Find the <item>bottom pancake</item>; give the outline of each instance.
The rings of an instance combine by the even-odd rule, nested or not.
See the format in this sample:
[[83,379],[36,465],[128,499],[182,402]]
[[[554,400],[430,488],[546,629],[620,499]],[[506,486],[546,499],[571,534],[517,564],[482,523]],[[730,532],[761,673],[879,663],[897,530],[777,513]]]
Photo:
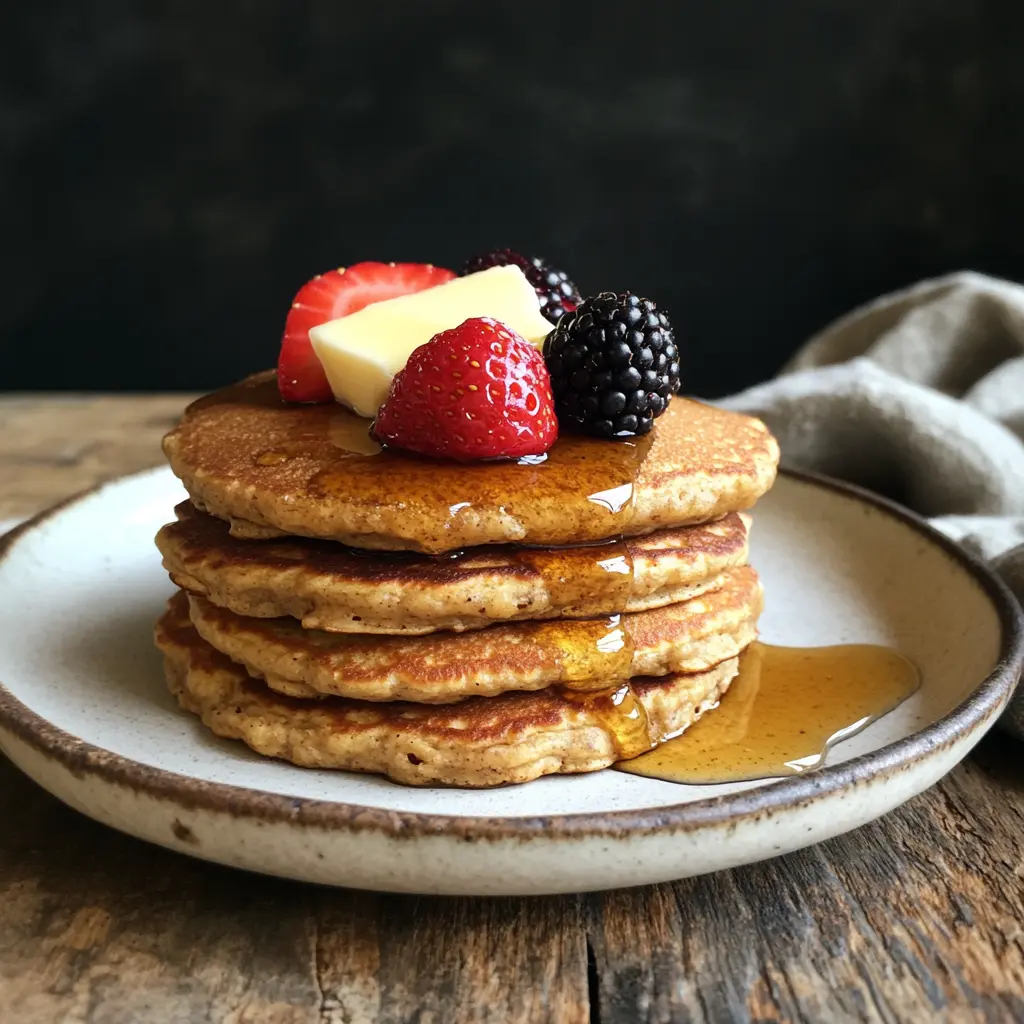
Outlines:
[[156,643],[164,655],[168,685],[183,708],[197,714],[216,735],[241,740],[257,752],[307,767],[340,769],[385,775],[404,784],[479,787],[526,782],[546,774],[591,772],[636,755],[681,732],[718,701],[738,671],[738,658],[732,658],[705,672],[635,680],[616,691],[566,695],[556,688],[471,698],[456,705],[432,706],[407,703],[372,703],[342,698],[307,701],[276,694],[198,636],[181,602],[173,602],[156,627]]

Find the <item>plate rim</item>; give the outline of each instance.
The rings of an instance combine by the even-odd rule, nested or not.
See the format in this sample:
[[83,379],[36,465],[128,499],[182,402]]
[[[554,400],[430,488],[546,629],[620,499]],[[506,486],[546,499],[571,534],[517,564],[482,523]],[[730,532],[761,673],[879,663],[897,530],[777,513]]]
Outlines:
[[[92,744],[52,724],[13,695],[0,680],[0,726],[80,779],[85,776],[193,811],[208,811],[270,824],[282,823],[351,834],[378,832],[393,838],[451,836],[462,839],[523,840],[555,836],[625,838],[654,833],[684,833],[731,823],[809,804],[832,794],[885,778],[913,766],[980,729],[985,732],[1009,701],[1024,668],[1024,613],[1009,589],[989,567],[908,508],[857,485],[810,471],[780,468],[780,475],[831,491],[873,507],[905,524],[930,543],[937,546],[979,585],[996,610],[1002,634],[999,657],[992,671],[967,697],[943,717],[911,735],[841,763],[730,794],[650,808],[522,817],[466,816],[389,809],[345,802],[291,796],[232,784],[211,782],[141,763]],[[110,488],[138,478],[170,472],[169,467],[160,466],[104,481],[43,510],[0,538],[0,569],[19,540],[64,512]]]

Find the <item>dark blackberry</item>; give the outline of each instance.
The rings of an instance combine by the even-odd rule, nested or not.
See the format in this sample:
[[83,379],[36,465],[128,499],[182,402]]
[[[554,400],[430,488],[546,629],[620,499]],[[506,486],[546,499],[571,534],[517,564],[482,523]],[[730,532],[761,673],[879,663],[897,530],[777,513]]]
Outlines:
[[508,248],[495,250],[486,254],[474,257],[467,261],[462,270],[463,276],[496,266],[514,265],[520,268],[537,293],[542,313],[552,324],[557,324],[562,315],[575,309],[582,300],[576,285],[570,280],[565,272],[559,270],[540,257],[527,257]]
[[546,339],[543,348],[550,375],[560,425],[605,438],[647,434],[680,385],[678,353],[670,321],[653,301],[627,293],[605,292],[582,301],[576,310],[563,317]]

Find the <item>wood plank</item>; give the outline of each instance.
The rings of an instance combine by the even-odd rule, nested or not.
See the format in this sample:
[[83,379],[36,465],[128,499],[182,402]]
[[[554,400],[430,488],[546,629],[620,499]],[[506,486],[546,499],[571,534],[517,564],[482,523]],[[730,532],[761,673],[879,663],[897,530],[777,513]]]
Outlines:
[[[295,1021],[430,1020],[586,1021],[588,1017],[586,946],[578,900],[522,901],[433,900],[330,891],[251,876],[188,860],[108,831],[65,809],[0,760],[0,809],[19,824],[0,844],[0,1007],[30,1023],[78,1016],[82,1021],[150,1019]],[[159,440],[191,396],[23,397],[0,398],[0,515],[27,515],[103,479],[161,462]]]
[[204,864],[111,831],[62,806],[0,758],[0,820],[11,823],[0,844],[0,1020],[30,1024],[55,1022],[222,1021],[298,1024],[321,1021],[320,998],[314,967],[315,933],[305,887]]
[[0,1021],[41,1024],[63,1019],[87,1022],[196,1021],[270,1022],[274,1024],[430,1021],[586,1022],[589,1018],[586,949],[579,899],[572,897],[537,900],[483,900],[409,897],[338,891],[252,875],[192,860],[111,831],[60,805],[0,758],[0,820],[18,822],[0,840]]
[[330,1020],[399,1023],[407,1021],[498,1021],[527,1024],[545,1021],[584,1024],[589,1018],[586,947],[579,901],[573,897],[529,900],[507,899],[467,899],[323,892],[317,894],[320,977],[325,1009],[338,1014]]
[[154,396],[77,396],[45,397],[28,395],[0,396],[0,518],[29,516],[68,496],[116,476],[161,464],[160,439],[174,423],[192,395],[172,394]]
[[1024,767],[1013,739],[995,734],[984,741],[977,754],[931,790],[876,823],[817,847],[759,865],[644,890],[615,892],[592,898],[587,925],[598,976],[598,1019],[613,1024],[640,1021],[817,1021],[1024,1020]]

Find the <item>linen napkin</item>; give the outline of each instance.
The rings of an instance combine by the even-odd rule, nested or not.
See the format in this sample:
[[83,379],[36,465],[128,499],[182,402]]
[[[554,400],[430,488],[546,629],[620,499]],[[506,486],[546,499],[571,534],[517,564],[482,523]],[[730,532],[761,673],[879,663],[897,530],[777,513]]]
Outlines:
[[[761,416],[780,440],[784,463],[855,482],[897,500],[930,519],[933,525],[988,562],[1024,603],[1024,286],[970,272],[957,272],[877,299],[837,320],[807,342],[774,380],[722,400],[721,405]],[[1024,689],[1020,688],[1000,724],[1024,739]]]

